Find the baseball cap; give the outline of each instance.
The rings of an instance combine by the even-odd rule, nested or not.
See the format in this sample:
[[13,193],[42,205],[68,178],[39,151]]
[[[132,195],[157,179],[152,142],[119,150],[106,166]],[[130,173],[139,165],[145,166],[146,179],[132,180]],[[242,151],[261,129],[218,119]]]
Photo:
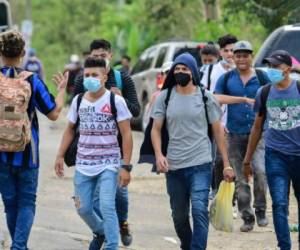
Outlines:
[[292,58],[290,54],[287,51],[283,50],[276,50],[268,57],[264,59],[263,59],[262,63],[265,64],[270,64],[276,66],[280,65],[281,64],[285,64],[289,66],[292,66]]
[[233,50],[234,53],[238,51],[244,51],[253,52],[253,49],[251,43],[247,41],[240,41],[236,43],[235,44]]

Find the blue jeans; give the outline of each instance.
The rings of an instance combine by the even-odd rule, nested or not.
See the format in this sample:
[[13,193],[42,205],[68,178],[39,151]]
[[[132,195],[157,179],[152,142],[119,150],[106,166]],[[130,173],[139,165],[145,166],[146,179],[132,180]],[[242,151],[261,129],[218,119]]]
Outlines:
[[[266,171],[268,183],[272,200],[273,216],[274,225],[277,238],[278,244],[281,250],[291,250],[291,242],[288,221],[288,199],[289,187],[291,180],[293,186],[298,205],[298,223],[300,222],[299,213],[300,189],[300,156],[287,155],[275,150],[270,148],[266,148],[265,161],[266,159]],[[300,240],[298,234],[298,242]]]
[[[76,170],[74,178],[75,192],[75,205],[80,216],[93,232],[98,234],[105,235],[106,242],[105,245],[105,250],[114,250],[118,249],[119,233],[119,228],[115,204],[116,191],[118,178],[118,173],[109,170],[105,170],[98,175],[94,176],[86,176],[77,171]],[[98,188],[99,200],[99,206],[103,219],[102,219],[97,215],[93,206],[94,196],[96,188]]]
[[[181,242],[181,249],[186,250],[202,250],[206,249],[207,243],[209,223],[208,214],[208,199],[211,181],[211,163],[190,167],[166,173],[167,186],[167,190],[170,197],[170,202],[173,220],[176,232]],[[193,222],[193,232],[192,232],[189,219],[190,209],[190,202],[191,204]]]
[[34,219],[36,207],[36,197],[38,181],[38,174],[39,170],[30,168],[22,169],[10,168],[6,165],[0,164],[0,190],[5,210],[7,224],[12,241],[11,250],[27,250],[27,244]]
[[[119,187],[118,185],[116,193],[116,208],[119,224],[120,224],[128,220],[128,196],[128,187]],[[100,218],[102,218],[101,212],[100,212],[98,204],[99,204],[99,196],[97,193],[98,188],[95,193],[94,200],[94,207],[95,211]]]

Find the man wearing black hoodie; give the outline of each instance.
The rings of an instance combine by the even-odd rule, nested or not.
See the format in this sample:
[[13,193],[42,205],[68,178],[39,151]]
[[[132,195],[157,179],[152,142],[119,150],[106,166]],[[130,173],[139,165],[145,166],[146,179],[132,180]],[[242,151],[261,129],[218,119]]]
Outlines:
[[[200,79],[195,59],[190,54],[186,53],[177,57],[164,84],[163,90],[157,98],[151,117],[154,119],[151,136],[156,158],[157,170],[166,174],[167,186],[172,211],[172,215],[176,232],[181,242],[181,249],[186,250],[198,250],[206,249],[209,223],[208,216],[208,200],[211,178],[211,143],[208,134],[208,124],[212,124],[212,130],[216,141],[219,147],[224,163],[224,170],[223,172],[225,181],[232,181],[234,176],[233,171],[229,164],[224,136],[224,132],[220,121],[222,112],[218,104],[213,95],[208,92],[204,92],[200,88]],[[161,148],[162,141],[161,138],[162,129],[165,118],[169,137],[167,154],[163,155]],[[190,202],[192,207],[193,227],[193,233],[190,226],[189,218]],[[168,93],[171,93],[167,107],[165,100]],[[203,102],[203,92],[207,99],[206,104]]]

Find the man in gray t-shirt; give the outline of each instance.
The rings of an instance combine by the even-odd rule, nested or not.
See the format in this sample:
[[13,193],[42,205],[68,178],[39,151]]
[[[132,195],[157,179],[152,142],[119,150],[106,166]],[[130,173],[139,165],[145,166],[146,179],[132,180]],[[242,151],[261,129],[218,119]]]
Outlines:
[[[170,199],[173,219],[176,232],[181,242],[181,249],[187,250],[206,249],[208,232],[208,200],[211,178],[211,143],[208,134],[208,124],[211,124],[214,135],[221,152],[224,164],[224,179],[232,182],[234,175],[233,171],[229,164],[224,136],[220,120],[222,112],[213,95],[205,91],[205,97],[200,87],[200,80],[196,62],[190,54],[186,53],[177,57],[168,75],[164,84],[163,90],[156,100],[151,116],[154,120],[151,133],[152,143],[154,148],[156,160],[157,171],[166,173],[167,189]],[[167,155],[163,155],[161,148],[162,143],[161,139],[163,123],[165,118],[169,137],[167,149]],[[191,230],[189,219],[190,203],[192,206],[192,212],[194,231]],[[165,103],[169,92],[170,94],[169,102]],[[204,98],[208,98],[205,105]]]

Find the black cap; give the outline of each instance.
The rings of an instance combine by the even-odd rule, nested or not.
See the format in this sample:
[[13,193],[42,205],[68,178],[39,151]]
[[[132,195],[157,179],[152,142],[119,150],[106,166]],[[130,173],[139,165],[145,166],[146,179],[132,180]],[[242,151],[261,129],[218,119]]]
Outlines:
[[292,66],[292,60],[291,56],[287,51],[283,50],[276,50],[268,57],[262,60],[263,64],[270,64],[276,66],[280,65],[281,64],[285,64],[289,66]]

